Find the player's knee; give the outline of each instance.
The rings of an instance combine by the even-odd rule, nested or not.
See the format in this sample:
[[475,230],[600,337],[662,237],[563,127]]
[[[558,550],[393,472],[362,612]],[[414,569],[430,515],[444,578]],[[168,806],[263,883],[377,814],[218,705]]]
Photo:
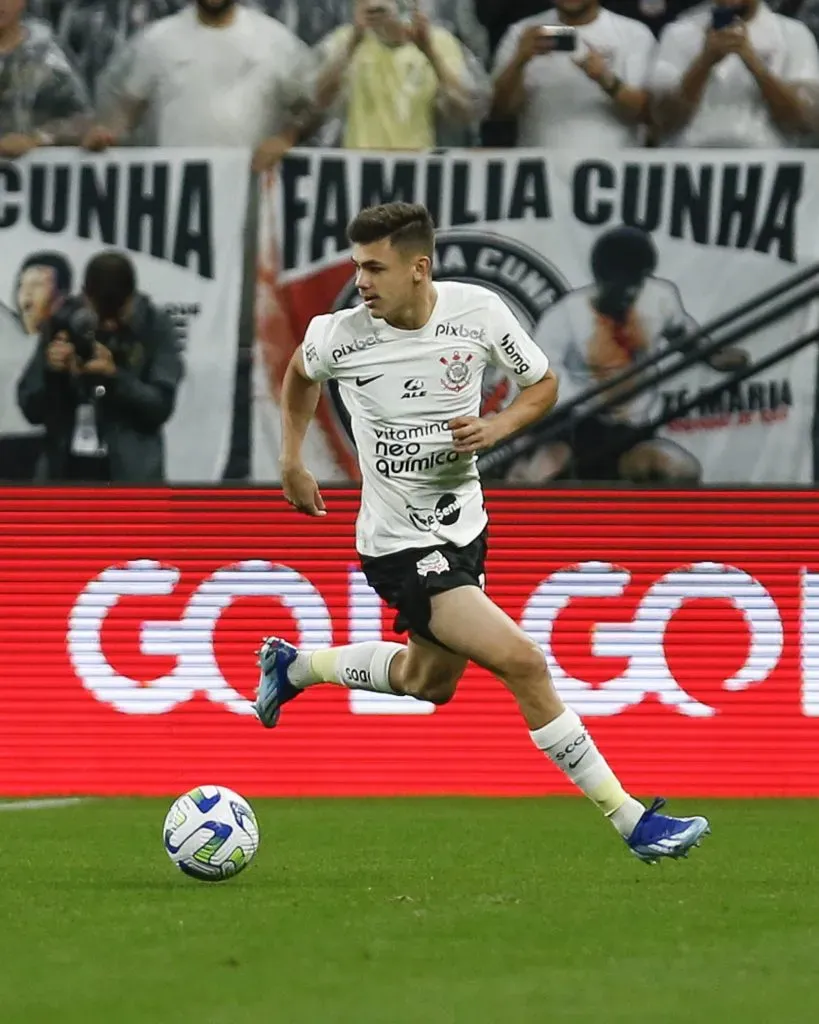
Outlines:
[[509,654],[505,662],[503,677],[510,682],[526,682],[537,679],[541,679],[546,673],[546,662],[541,648],[534,642],[527,638],[521,640]]

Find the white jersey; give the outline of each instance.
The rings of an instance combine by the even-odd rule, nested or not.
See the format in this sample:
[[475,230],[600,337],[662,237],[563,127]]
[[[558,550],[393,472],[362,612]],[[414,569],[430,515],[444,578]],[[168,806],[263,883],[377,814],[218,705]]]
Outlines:
[[365,305],[312,319],[302,347],[305,370],[312,380],[337,379],[342,400],[349,411],[362,475],[362,501],[357,523],[357,550],[364,556],[380,556],[411,548],[431,547],[442,541],[462,546],[477,538],[487,522],[475,455],[455,452],[449,422],[456,417],[480,415],[482,377],[486,366],[502,367],[521,388],[542,380],[550,363],[497,294],[481,286],[454,282],[436,283],[437,300],[431,319],[418,330],[400,330],[372,317]]

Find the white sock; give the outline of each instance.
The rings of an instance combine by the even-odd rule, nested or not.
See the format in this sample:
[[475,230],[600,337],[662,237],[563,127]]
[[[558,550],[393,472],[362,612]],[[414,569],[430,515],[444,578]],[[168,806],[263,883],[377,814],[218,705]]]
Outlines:
[[646,808],[626,792],[597,748],[578,715],[570,709],[565,709],[555,720],[529,734],[535,745],[547,755],[558,768],[596,804],[621,835],[628,839]]
[[403,644],[380,641],[371,641],[311,652],[300,652],[288,670],[288,678],[293,685],[300,689],[323,683],[335,683],[349,688],[386,693],[396,693],[389,685],[389,673],[392,660],[398,653],[407,650]]

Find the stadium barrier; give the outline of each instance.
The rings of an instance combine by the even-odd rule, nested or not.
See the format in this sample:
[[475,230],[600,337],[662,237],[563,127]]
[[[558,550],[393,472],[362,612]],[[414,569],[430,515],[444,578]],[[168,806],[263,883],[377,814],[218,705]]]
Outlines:
[[[19,489],[9,488],[0,504],[3,561],[0,710],[0,793],[7,795],[83,794],[176,794],[193,785],[220,782],[248,795],[544,794],[569,792],[563,778],[533,749],[510,695],[485,672],[470,669],[454,702],[442,709],[404,699],[322,686],[288,707],[275,733],[260,728],[248,704],[256,683],[254,651],[264,633],[278,632],[312,647],[392,636],[391,617],[365,583],[356,565],[353,527],[358,495],[351,491],[327,491],[328,517],[319,522],[296,515],[273,490]],[[487,497],[492,526],[487,591],[543,645],[562,694],[585,717],[600,746],[630,789],[641,794],[732,796],[819,796],[819,495],[796,491],[552,491],[536,493],[496,489]]]

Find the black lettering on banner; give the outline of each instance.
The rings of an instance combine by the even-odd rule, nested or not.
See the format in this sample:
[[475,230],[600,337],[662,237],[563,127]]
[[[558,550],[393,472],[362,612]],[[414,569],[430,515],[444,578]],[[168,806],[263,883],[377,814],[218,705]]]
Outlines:
[[0,165],[0,229],[14,226],[20,218],[20,202],[7,199],[7,196],[16,194],[22,191],[21,175],[17,167],[9,164]]
[[435,224],[440,222],[443,168],[440,161],[435,160],[427,162],[427,167],[425,191],[425,204]]
[[771,196],[754,247],[757,252],[769,253],[775,246],[780,259],[790,262],[795,262],[795,244],[797,204],[801,198],[803,186],[803,164],[788,164],[778,166],[771,192]]
[[79,203],[78,236],[87,239],[95,238],[110,246],[116,245],[117,218],[120,168],[112,164],[105,167],[105,181],[101,183],[97,174],[99,165],[83,165],[79,172]]
[[310,161],[308,157],[288,156],[281,162],[280,177],[282,192],[282,203],[284,227],[283,250],[283,269],[292,269],[298,264],[298,250],[299,224],[308,218],[308,203],[298,195],[299,183],[310,176]]
[[576,167],[573,179],[573,208],[574,216],[583,223],[593,226],[605,224],[614,215],[614,206],[611,200],[600,198],[592,199],[592,188],[611,191],[615,188],[615,173],[612,166],[602,161],[583,161]]
[[781,403],[776,403],[791,407],[793,407],[794,403],[791,382],[789,378],[784,378],[781,387]]
[[[719,223],[716,244],[723,247],[734,246],[740,250],[748,246],[754,229],[763,173],[762,165],[757,164],[743,166],[733,164],[724,166]],[[743,169],[746,177],[744,191],[740,185],[740,174]],[[736,240],[732,242],[735,220],[738,220],[737,235]]]
[[392,170],[392,180],[388,182],[387,178],[388,170],[387,164],[381,159],[362,160],[361,169],[361,198],[360,205],[362,209],[367,207],[395,201],[412,202],[415,194],[417,165],[414,161],[396,161]]
[[485,213],[487,221],[501,221],[501,212],[505,165],[500,161],[489,161],[486,168],[487,173],[485,187],[486,191],[485,202],[486,208]]
[[64,232],[68,224],[69,212],[69,195],[71,180],[71,168],[63,163],[55,165],[36,165],[31,169],[30,190],[30,208],[29,215],[32,226],[45,233],[56,234]]
[[749,411],[760,411],[765,408],[763,384],[759,383],[751,383],[748,387],[747,405]]
[[198,275],[211,280],[214,275],[212,224],[212,187],[209,163],[202,161],[184,163],[172,258],[173,264],[187,268],[191,265],[191,256],[195,256]]
[[143,252],[147,249],[142,243],[143,221],[148,220],[150,243],[147,251],[156,258],[165,259],[165,235],[168,216],[168,193],[169,165],[162,163],[151,164],[152,180],[150,186],[146,182],[146,164],[136,164],[129,167],[129,178],[126,241],[126,246],[130,251]]
[[456,161],[453,165],[451,222],[453,226],[476,223],[480,218],[480,214],[468,208],[471,165],[466,161]]
[[[674,167],[673,201],[671,213],[670,236],[676,238],[689,238],[696,243],[705,245],[709,243],[710,214],[712,199],[714,172],[713,166],[703,166],[699,168],[699,180],[695,183],[693,179],[695,169],[686,164],[679,164]],[[690,223],[691,231],[690,236],[686,230],[686,220]]]
[[508,219],[513,220],[524,219],[527,211],[531,211],[533,219],[547,219],[551,217],[551,211],[547,178],[547,165],[543,159],[534,159],[530,160],[520,160],[517,165],[508,214]]
[[[647,167],[639,164],[627,164],[625,168],[622,204],[622,219],[624,224],[651,233],[660,226],[666,178],[666,169],[664,165],[652,165]],[[645,197],[641,196],[643,183],[645,183]]]
[[347,246],[346,231],[350,218],[349,202],[347,188],[346,166],[344,158],[323,158],[319,165],[319,171],[311,240],[310,262],[317,262],[324,258],[327,240],[332,240],[332,252],[342,252]]

